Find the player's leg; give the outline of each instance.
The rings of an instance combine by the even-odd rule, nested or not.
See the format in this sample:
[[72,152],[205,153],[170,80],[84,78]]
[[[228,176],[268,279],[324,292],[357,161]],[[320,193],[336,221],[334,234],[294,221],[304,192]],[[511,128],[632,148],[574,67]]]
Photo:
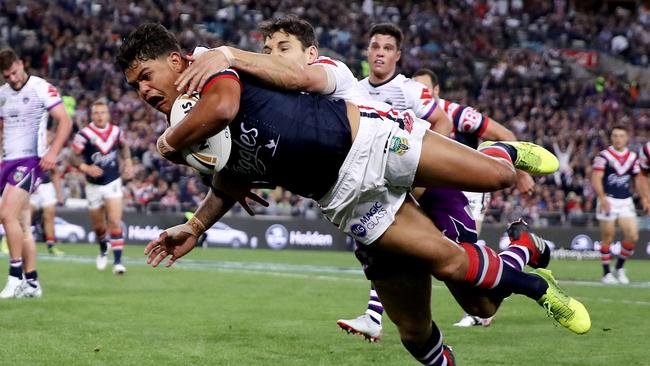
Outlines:
[[597,206],[597,217],[599,224],[601,235],[601,245],[600,249],[603,272],[602,282],[608,284],[617,284],[618,280],[613,275],[610,270],[610,266],[611,254],[610,247],[615,235],[615,216],[611,215],[606,215],[600,212]]
[[9,248],[9,276],[6,286],[0,294],[0,298],[6,298],[15,297],[15,291],[23,281],[24,264],[23,259],[24,233],[21,224],[21,217],[23,208],[27,205],[29,197],[28,191],[10,184],[7,184],[4,189],[2,203],[0,207],[0,220],[4,226]]
[[629,280],[623,267],[627,258],[633,254],[636,242],[638,241],[638,224],[636,215],[633,211],[630,215],[620,216],[619,217],[618,221],[623,233],[623,239],[621,243],[621,250],[617,260],[615,268],[616,272],[616,277],[621,284],[629,284]]
[[113,272],[117,274],[122,274],[127,271],[121,261],[124,244],[124,239],[121,225],[122,215],[122,200],[121,196],[116,198],[106,198],[104,201],[104,206],[107,213],[108,229],[110,233],[111,250],[112,250],[114,257],[114,265]]
[[59,256],[64,254],[63,251],[56,247],[57,242],[56,239],[54,222],[56,213],[56,200],[55,202],[42,207],[43,222],[43,226],[44,234],[48,252],[51,254]]
[[443,345],[443,335],[431,318],[431,277],[426,267],[416,268],[401,268],[399,272],[385,278],[373,280],[373,284],[382,300],[388,316],[398,328],[400,338],[405,348],[421,363],[427,365],[453,365],[452,356],[448,348]]
[[111,249],[113,253],[114,257],[113,273],[118,274],[123,274],[126,272],[126,268],[122,263],[122,254],[125,243],[121,224],[122,222],[122,216],[123,204],[122,199],[123,195],[122,190],[122,183],[120,177],[114,181],[108,184],[103,188],[104,206],[106,210],[108,229],[110,233]]
[[109,242],[106,221],[106,215],[104,205],[100,205],[96,207],[89,206],[89,211],[92,229],[95,233],[97,242],[99,246],[99,253],[96,259],[96,268],[99,270],[104,270],[107,265],[107,254]]
[[37,265],[37,257],[36,244],[32,233],[31,226],[32,219],[31,216],[32,211],[28,204],[23,209],[20,217],[21,225],[24,235],[24,240],[22,254],[24,261],[24,269],[25,281],[19,288],[16,293],[16,297],[42,297],[42,290],[38,280]]
[[[408,200],[400,208],[393,223],[372,245],[387,254],[405,255],[424,262],[428,266],[430,273],[440,280],[468,284],[475,287],[494,290],[495,296],[507,297],[512,293],[525,295],[537,301],[541,306],[552,306],[556,320],[573,331],[579,333],[585,333],[590,327],[589,315],[583,305],[563,294],[550,275],[543,271],[535,275],[524,273],[504,264],[498,255],[488,247],[467,243],[457,245],[442,235],[435,226],[412,201]],[[571,314],[562,319],[564,314]],[[379,297],[384,301],[380,292]]]
[[422,148],[413,187],[444,187],[477,192],[490,192],[513,186],[516,182],[515,168],[524,168],[523,163],[531,165],[550,165],[541,171],[554,172],[557,168],[557,159],[549,152],[542,148],[535,145],[530,145],[530,149],[523,151],[518,149],[513,142],[496,143],[479,152],[440,135],[427,131],[422,141]]

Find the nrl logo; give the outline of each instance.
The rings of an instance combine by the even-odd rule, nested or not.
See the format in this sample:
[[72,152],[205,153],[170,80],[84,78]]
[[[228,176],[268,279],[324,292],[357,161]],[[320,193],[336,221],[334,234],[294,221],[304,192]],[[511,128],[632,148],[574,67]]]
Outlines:
[[408,151],[410,147],[408,139],[404,137],[393,136],[390,145],[389,150],[394,153],[395,153],[400,156],[404,154]]

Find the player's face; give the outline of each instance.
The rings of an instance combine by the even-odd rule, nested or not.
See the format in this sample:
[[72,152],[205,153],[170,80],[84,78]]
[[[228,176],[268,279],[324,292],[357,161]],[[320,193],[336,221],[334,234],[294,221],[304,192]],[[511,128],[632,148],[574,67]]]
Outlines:
[[370,40],[368,48],[368,61],[370,65],[370,69],[372,73],[381,78],[391,75],[395,73],[397,63],[400,58],[401,53],[397,47],[395,38],[389,35],[375,34]]
[[173,103],[180,93],[176,89],[174,83],[176,79],[187,66],[187,63],[180,54],[173,51],[170,55],[159,57],[158,59],[142,61],[134,61],[130,68],[127,69],[125,73],[127,81],[138,93],[140,97],[157,110],[167,115],[170,113]]
[[27,75],[24,69],[23,61],[19,60],[13,63],[8,69],[2,71],[2,74],[6,82],[15,90],[19,90],[25,83],[27,79]]
[[91,118],[93,122],[97,127],[102,128],[106,127],[110,119],[110,113],[109,115],[108,105],[99,104],[93,106],[91,110]]
[[433,95],[435,99],[439,99],[439,92],[440,90],[438,85],[434,86],[431,77],[425,74],[421,75],[420,75],[412,77],[412,79],[421,83],[425,85]]
[[301,65],[307,65],[313,62],[318,56],[318,52],[315,46],[310,46],[304,49],[302,44],[295,35],[289,34],[283,31],[279,31],[272,34],[266,39],[262,52],[266,54],[276,55],[287,58],[299,63]]
[[627,132],[627,131],[620,129],[614,129],[611,133],[611,137],[610,135],[612,145],[615,149],[620,150],[624,149],[627,146],[629,138]]

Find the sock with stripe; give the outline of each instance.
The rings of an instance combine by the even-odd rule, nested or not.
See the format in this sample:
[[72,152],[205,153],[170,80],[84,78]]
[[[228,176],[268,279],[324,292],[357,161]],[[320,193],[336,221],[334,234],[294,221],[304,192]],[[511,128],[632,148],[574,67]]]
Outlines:
[[108,241],[107,234],[105,229],[99,229],[95,231],[97,239],[100,249],[100,255],[105,256],[108,249]]
[[606,275],[611,272],[610,269],[610,262],[611,258],[610,245],[608,244],[601,244],[600,252],[601,254],[601,260],[603,268],[604,275]]
[[623,268],[624,265],[626,260],[634,253],[635,244],[636,243],[632,242],[623,241],[621,244],[621,250],[617,260],[616,266],[615,267],[617,270]]
[[499,253],[499,257],[501,258],[504,263],[519,271],[523,271],[524,267],[528,262],[530,258],[530,251],[527,247],[519,245],[511,245],[505,250]]
[[27,284],[34,288],[38,287],[38,275],[36,270],[33,271],[25,273],[25,277]]
[[47,236],[46,239],[46,241],[47,249],[50,250],[56,245],[56,241],[55,237],[51,236]]
[[114,264],[121,264],[121,258],[124,245],[124,242],[122,230],[112,230],[111,233],[111,238],[110,240],[111,244],[111,248],[113,252],[114,258]]
[[23,262],[22,258],[17,258],[19,259],[10,259],[9,268],[9,274],[10,276],[18,278],[22,280],[23,276]]
[[498,142],[486,147],[484,147],[479,149],[480,152],[485,154],[489,156],[501,158],[505,159],[514,164],[517,159],[517,151],[515,147],[511,145],[499,142]]
[[372,321],[376,323],[380,326],[382,325],[383,306],[381,303],[374,287],[371,287],[367,310],[365,312],[371,319]]
[[430,336],[423,346],[418,346],[410,342],[402,340],[402,344],[417,361],[424,365],[435,366],[446,366],[451,365],[443,353],[443,336],[436,324],[432,320],[432,332]]
[[476,287],[487,289],[492,289],[505,298],[512,293],[524,295],[537,301],[543,296],[548,287],[547,281],[536,275],[532,275],[521,271],[509,265],[505,265],[502,259],[491,248],[471,243],[460,243],[460,246],[466,251],[469,261],[468,271],[465,275],[465,281]]

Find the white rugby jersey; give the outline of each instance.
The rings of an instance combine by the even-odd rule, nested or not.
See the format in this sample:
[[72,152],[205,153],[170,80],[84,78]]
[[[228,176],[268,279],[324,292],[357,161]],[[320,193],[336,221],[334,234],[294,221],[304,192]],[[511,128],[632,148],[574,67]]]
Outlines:
[[0,87],[0,119],[3,123],[3,159],[11,160],[33,156],[42,157],[47,152],[47,124],[50,110],[62,102],[57,89],[45,80],[35,76],[29,76],[27,81],[20,90],[16,91],[7,83]]
[[320,56],[311,64],[322,66],[332,71],[336,81],[335,89],[331,94],[325,95],[331,99],[341,99],[353,102],[357,104],[362,104],[369,100],[363,89],[348,67],[343,62],[329,58],[330,57]]
[[368,77],[359,82],[371,99],[389,104],[395,109],[399,111],[410,109],[414,111],[417,117],[426,120],[434,111],[437,104],[426,86],[420,82],[407,78],[402,74],[396,74],[390,79],[380,84],[376,85],[370,84]]

